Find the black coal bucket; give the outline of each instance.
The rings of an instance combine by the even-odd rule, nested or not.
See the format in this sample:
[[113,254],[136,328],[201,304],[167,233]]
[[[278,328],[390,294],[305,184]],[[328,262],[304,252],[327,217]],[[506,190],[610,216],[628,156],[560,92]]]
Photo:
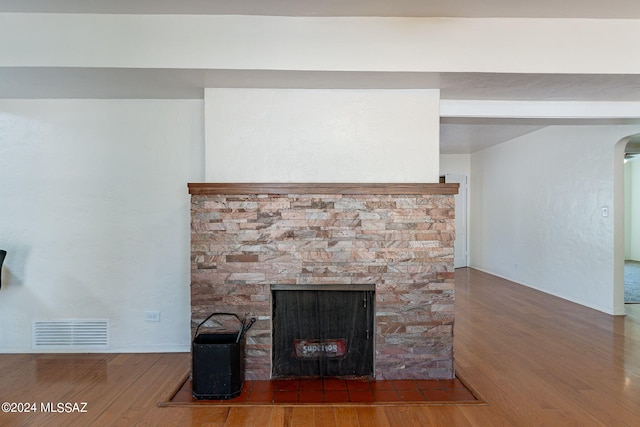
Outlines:
[[[213,313],[198,325],[192,344],[192,394],[194,398],[211,400],[230,399],[238,396],[241,392],[244,380],[244,334],[256,320],[252,317],[247,325],[246,319],[242,320],[234,313]],[[204,333],[198,334],[199,328],[212,317],[220,315],[234,316],[240,324],[238,332],[230,333]]]

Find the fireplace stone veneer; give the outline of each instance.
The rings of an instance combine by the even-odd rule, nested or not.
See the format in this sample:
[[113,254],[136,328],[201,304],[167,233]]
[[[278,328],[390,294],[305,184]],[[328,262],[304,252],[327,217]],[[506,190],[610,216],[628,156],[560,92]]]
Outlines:
[[454,377],[453,333],[454,317],[454,196],[457,192],[458,184],[188,184],[191,197],[191,317],[192,333],[199,322],[212,312],[231,312],[259,319],[247,334],[245,370],[247,379],[256,380],[271,378],[271,285],[315,285],[342,284],[375,286],[375,378],[380,379],[450,379]]

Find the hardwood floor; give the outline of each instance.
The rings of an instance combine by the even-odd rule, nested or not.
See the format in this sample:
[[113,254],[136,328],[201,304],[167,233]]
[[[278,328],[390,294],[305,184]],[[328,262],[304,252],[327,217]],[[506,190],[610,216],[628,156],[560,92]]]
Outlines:
[[[0,355],[0,402],[36,403],[36,413],[0,413],[0,426],[104,426],[159,425],[225,427],[248,426],[526,426],[636,426],[640,416],[640,306],[627,306],[629,313],[626,317],[612,317],[472,269],[458,269],[456,273],[456,303],[455,352],[457,372],[489,405],[409,406],[354,406],[328,407],[243,406],[227,408],[173,407],[158,407],[157,403],[167,399],[189,367],[189,356],[185,354],[142,354]],[[84,413],[44,413],[49,401],[49,408],[57,408],[56,403],[87,403]]]

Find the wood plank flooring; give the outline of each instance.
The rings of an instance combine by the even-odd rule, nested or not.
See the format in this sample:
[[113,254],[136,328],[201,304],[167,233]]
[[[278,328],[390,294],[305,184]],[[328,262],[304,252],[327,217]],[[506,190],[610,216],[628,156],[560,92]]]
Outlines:
[[[456,302],[455,355],[457,372],[489,405],[409,406],[362,406],[358,407],[324,406],[157,407],[157,403],[167,399],[189,368],[189,354],[46,354],[32,355],[0,354],[0,402],[35,403],[37,412],[28,413],[0,413],[0,426],[104,426],[159,425],[223,427],[280,426],[448,426],[635,426],[640,421],[640,306],[627,305],[629,315],[615,318],[472,269],[457,269],[456,274]],[[54,409],[57,403],[88,403],[83,413],[44,413],[41,406],[49,404]]]

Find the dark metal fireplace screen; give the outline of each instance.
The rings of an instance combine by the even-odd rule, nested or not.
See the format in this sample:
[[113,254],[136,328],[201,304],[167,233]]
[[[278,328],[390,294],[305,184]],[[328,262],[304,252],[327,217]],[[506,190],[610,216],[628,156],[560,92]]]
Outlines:
[[273,324],[272,373],[273,378],[299,377],[373,377],[374,372],[373,361],[375,333],[374,326],[374,286],[363,285],[272,285]]

